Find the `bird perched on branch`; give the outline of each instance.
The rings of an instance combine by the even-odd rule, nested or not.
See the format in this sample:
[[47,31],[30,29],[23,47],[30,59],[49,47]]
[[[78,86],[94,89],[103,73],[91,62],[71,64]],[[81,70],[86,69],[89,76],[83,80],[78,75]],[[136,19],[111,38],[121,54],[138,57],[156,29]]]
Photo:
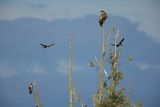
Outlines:
[[[124,44],[122,44],[124,40],[124,38],[122,38],[122,39],[117,45],[116,43],[116,47],[122,46]],[[111,44],[109,45],[115,46],[115,44]]]
[[108,17],[107,12],[106,12],[102,10],[101,10],[99,18],[99,23],[101,27],[102,27],[105,21]]
[[33,90],[33,87],[32,82],[29,86],[29,94],[32,94]]
[[95,67],[95,64],[93,62],[89,61],[89,64],[88,64],[90,68]]
[[84,104],[84,107],[88,107],[88,105],[86,104]]
[[48,48],[56,44],[54,44],[54,43],[49,45],[43,44],[41,42],[40,46],[41,44],[42,48]]

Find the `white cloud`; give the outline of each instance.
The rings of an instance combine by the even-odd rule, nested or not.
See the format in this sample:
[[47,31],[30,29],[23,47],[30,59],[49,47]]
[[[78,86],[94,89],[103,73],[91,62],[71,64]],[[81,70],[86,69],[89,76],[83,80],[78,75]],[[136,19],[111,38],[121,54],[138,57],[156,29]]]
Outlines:
[[5,60],[7,61],[1,61],[0,64],[0,78],[8,78],[13,77],[17,75],[25,72],[32,73],[36,75],[46,74],[50,73],[45,69],[46,68],[38,63],[33,63],[30,65],[25,64],[17,62],[15,64],[13,61],[9,61]]
[[39,74],[47,74],[48,73],[46,69],[40,65],[38,64],[33,64],[30,68],[31,72],[33,72],[33,73],[38,75]]
[[[68,61],[65,59],[62,58],[58,60],[57,60],[56,64],[57,62],[56,67],[56,71],[63,74],[69,74],[69,61]],[[73,72],[77,72],[83,69],[83,67],[82,66],[73,64],[72,66],[72,70]]]
[[33,10],[36,9],[45,9],[47,6],[46,5],[41,3],[36,3],[38,4],[33,4],[29,7],[32,8]]
[[[39,2],[27,1],[29,2],[23,1],[17,0],[17,1],[14,6],[14,2],[9,3],[9,1],[7,3],[11,5],[1,5],[0,8],[0,20],[6,19],[9,20],[13,20],[22,17],[30,17],[49,20],[49,21],[53,20],[62,19],[72,19],[86,16],[87,15],[98,15],[100,10],[103,9],[107,10],[110,13],[114,15],[125,17],[127,18],[134,23],[136,23],[134,22],[140,23],[139,28],[139,30],[145,31],[149,36],[155,40],[155,41],[160,42],[160,29],[159,31],[160,25],[160,20],[159,22],[160,16],[160,11],[159,13],[160,7],[160,2],[157,0],[121,0],[117,1],[105,0],[101,1],[97,0],[93,1],[89,1],[85,0],[77,1],[72,0],[68,1],[63,0],[57,1],[59,0],[48,0],[44,2],[40,0]],[[37,9],[37,7],[44,7],[46,8]],[[36,8],[34,9],[30,7],[33,7],[33,3]]]
[[160,2],[156,2],[153,0],[154,1],[148,0],[143,0],[139,1],[135,0],[133,1],[129,0],[127,3],[127,1],[125,2],[121,2],[123,3],[118,6],[118,8],[119,10],[112,9],[110,12],[117,15],[122,16],[127,18],[134,23],[139,23],[139,30],[145,31],[148,35],[149,36],[155,40],[155,41],[160,42],[160,29],[159,31],[160,25],[160,20],[159,22],[160,16],[160,12],[159,14],[160,6]]
[[6,64],[0,64],[0,78],[9,78],[17,75],[18,74],[17,70],[13,68]]
[[138,63],[135,65],[137,65],[139,69],[143,71],[150,70],[155,70],[159,71],[160,69],[160,65],[155,65],[147,63]]
[[149,68],[152,66],[146,63],[139,63],[138,66],[140,69],[144,71],[149,69]]

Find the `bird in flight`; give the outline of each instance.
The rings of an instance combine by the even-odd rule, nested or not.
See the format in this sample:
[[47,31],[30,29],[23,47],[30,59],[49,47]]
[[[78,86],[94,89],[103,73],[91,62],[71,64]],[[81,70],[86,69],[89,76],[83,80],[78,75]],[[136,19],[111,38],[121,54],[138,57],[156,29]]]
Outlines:
[[101,27],[102,27],[105,21],[108,17],[107,12],[106,12],[102,10],[101,10],[99,18],[99,23]]
[[32,94],[33,90],[33,87],[32,82],[29,86],[29,94]]
[[[116,43],[116,47],[122,46],[124,44],[122,44],[124,40],[124,38],[122,38],[122,39],[117,45]],[[115,44],[111,44],[109,45],[115,46]]]
[[56,44],[53,44],[55,43],[48,45],[44,44],[40,43],[40,44],[42,47],[43,48],[48,48]]

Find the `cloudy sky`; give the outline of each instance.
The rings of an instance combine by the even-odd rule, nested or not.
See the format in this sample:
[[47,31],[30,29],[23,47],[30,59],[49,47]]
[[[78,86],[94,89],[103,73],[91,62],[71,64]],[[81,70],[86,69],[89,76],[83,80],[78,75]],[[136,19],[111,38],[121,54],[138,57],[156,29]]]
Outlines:
[[66,1],[64,0],[33,0],[13,0],[1,0],[0,9],[0,19],[3,20],[14,20],[21,17],[32,17],[40,19],[45,19],[51,21],[51,20],[64,19],[72,19],[81,17],[85,17],[87,15],[97,15],[99,10],[104,9],[109,11],[109,13],[116,15],[125,17],[127,18],[134,23],[136,22],[140,24],[138,29],[146,31],[150,36],[158,41],[160,41],[159,33],[160,22],[156,20],[160,19],[159,11],[160,7],[160,2],[157,0],[121,0],[117,1],[107,0],[98,1],[100,0],[95,0],[91,2],[90,0],[83,0],[79,1],[71,0]]
[[[97,89],[98,78],[97,73],[92,69],[88,69],[88,61],[92,59],[95,55],[100,59],[100,51],[101,39],[99,35],[101,34],[98,24],[98,16],[101,9],[106,10],[109,14],[109,18],[105,27],[106,36],[107,34],[108,36],[113,26],[117,26],[120,31],[120,35],[125,37],[125,43],[122,49],[119,50],[122,52],[122,63],[121,68],[126,78],[121,83],[126,86],[126,90],[131,89],[133,93],[133,101],[141,101],[145,107],[157,107],[159,103],[158,99],[160,99],[160,83],[159,85],[160,77],[160,56],[159,58],[160,50],[160,23],[158,19],[160,19],[160,2],[157,0],[120,0],[116,1],[110,0],[96,0],[92,1],[88,0],[45,0],[0,0],[0,77],[0,85],[2,86],[0,94],[0,105],[7,107],[13,106],[17,107],[22,106],[34,106],[33,96],[28,95],[27,85],[36,79],[38,82],[40,93],[40,98],[45,106],[51,106],[63,107],[68,106],[68,86],[69,44],[69,32],[73,33],[73,72],[74,85],[87,103],[92,106],[90,99],[89,99]],[[54,43],[57,45],[48,49],[42,49],[39,44],[42,43]],[[126,63],[128,56],[132,56],[135,60],[130,63]]]

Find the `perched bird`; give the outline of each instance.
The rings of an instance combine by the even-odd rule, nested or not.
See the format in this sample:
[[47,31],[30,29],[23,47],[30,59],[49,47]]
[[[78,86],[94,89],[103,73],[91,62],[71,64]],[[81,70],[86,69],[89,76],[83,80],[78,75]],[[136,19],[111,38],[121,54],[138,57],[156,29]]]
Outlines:
[[56,44],[54,44],[54,43],[49,45],[43,44],[41,42],[40,46],[41,44],[42,48],[48,48]]
[[29,94],[32,94],[33,90],[33,87],[32,82],[29,86]]
[[108,87],[107,86],[107,82],[105,81],[103,85],[104,88]]
[[90,68],[95,67],[95,64],[93,62],[89,61],[89,64],[88,64]]
[[[122,46],[124,44],[122,44],[124,40],[124,37],[117,45],[116,43],[116,47]],[[109,45],[115,46],[115,44],[111,44]]]
[[84,107],[88,107],[88,105],[86,104],[84,104]]
[[108,17],[106,12],[105,11],[101,10],[99,18],[99,23],[101,27],[102,27],[105,21]]
[[113,57],[113,53],[110,53],[110,59],[111,61]]

